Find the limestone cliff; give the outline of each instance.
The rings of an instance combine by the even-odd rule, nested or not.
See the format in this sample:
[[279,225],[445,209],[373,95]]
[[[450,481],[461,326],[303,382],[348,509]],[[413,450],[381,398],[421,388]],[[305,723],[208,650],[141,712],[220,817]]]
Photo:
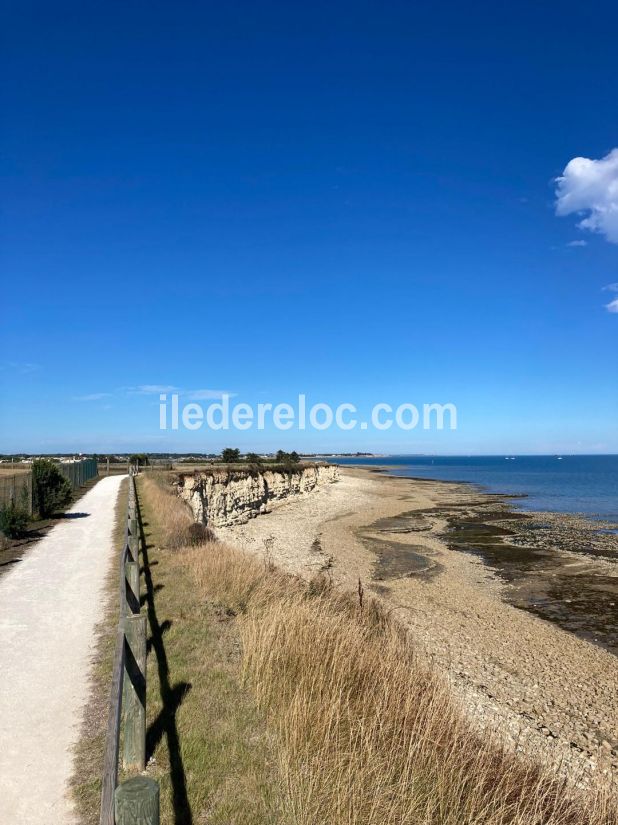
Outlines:
[[270,504],[293,496],[310,492],[319,486],[338,481],[338,466],[311,464],[291,469],[279,468],[275,469],[235,470],[214,469],[179,476],[178,493],[190,506],[197,521],[214,528],[243,523],[260,514],[268,511]]

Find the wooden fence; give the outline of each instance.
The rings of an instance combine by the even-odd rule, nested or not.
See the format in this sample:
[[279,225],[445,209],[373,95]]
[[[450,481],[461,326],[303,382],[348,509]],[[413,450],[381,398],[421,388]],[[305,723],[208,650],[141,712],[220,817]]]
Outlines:
[[129,771],[144,771],[146,760],[146,632],[147,616],[141,612],[140,589],[140,559],[142,548],[141,519],[134,474],[131,470],[129,477],[127,517],[124,545],[120,557],[119,584],[119,617],[116,638],[102,782],[100,825],[159,825],[159,783],[139,774],[118,785],[118,776],[121,730],[123,742],[123,768]]

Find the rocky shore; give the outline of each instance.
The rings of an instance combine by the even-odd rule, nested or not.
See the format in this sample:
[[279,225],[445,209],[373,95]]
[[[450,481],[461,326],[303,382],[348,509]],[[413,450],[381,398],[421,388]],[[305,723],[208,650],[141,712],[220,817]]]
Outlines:
[[216,530],[219,537],[268,558],[296,574],[309,577],[319,571],[331,577],[335,586],[356,589],[360,580],[364,588],[381,599],[409,630],[416,646],[436,667],[445,672],[473,724],[500,733],[506,745],[548,763],[579,783],[602,777],[613,782],[618,776],[618,625],[618,537],[612,531],[617,526],[551,513],[522,514],[504,497],[480,493],[468,485],[387,477],[365,469],[342,468],[339,483],[316,488],[311,495],[291,499],[263,518]]

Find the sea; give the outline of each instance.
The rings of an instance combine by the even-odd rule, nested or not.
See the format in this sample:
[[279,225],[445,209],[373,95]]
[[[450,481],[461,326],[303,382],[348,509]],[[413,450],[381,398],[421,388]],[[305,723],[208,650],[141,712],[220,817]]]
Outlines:
[[599,455],[527,456],[523,455],[481,456],[438,456],[393,455],[376,457],[340,457],[329,459],[339,464],[387,466],[389,475],[472,483],[487,491],[523,497],[513,501],[517,507],[534,511],[551,511],[582,514],[595,519],[618,522],[618,455]]

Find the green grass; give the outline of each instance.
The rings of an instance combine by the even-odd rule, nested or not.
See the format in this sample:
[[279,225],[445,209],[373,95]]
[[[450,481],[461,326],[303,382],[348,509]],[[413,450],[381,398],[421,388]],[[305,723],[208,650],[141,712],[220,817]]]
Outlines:
[[147,741],[152,757],[147,773],[161,782],[161,822],[182,825],[207,822],[216,825],[255,825],[280,822],[279,784],[273,746],[253,700],[242,686],[240,671],[240,645],[234,617],[201,597],[180,552],[162,548],[162,528],[140,478],[139,485],[147,562],[142,578],[142,591],[146,596],[145,610],[148,616],[149,653],[147,667]]

